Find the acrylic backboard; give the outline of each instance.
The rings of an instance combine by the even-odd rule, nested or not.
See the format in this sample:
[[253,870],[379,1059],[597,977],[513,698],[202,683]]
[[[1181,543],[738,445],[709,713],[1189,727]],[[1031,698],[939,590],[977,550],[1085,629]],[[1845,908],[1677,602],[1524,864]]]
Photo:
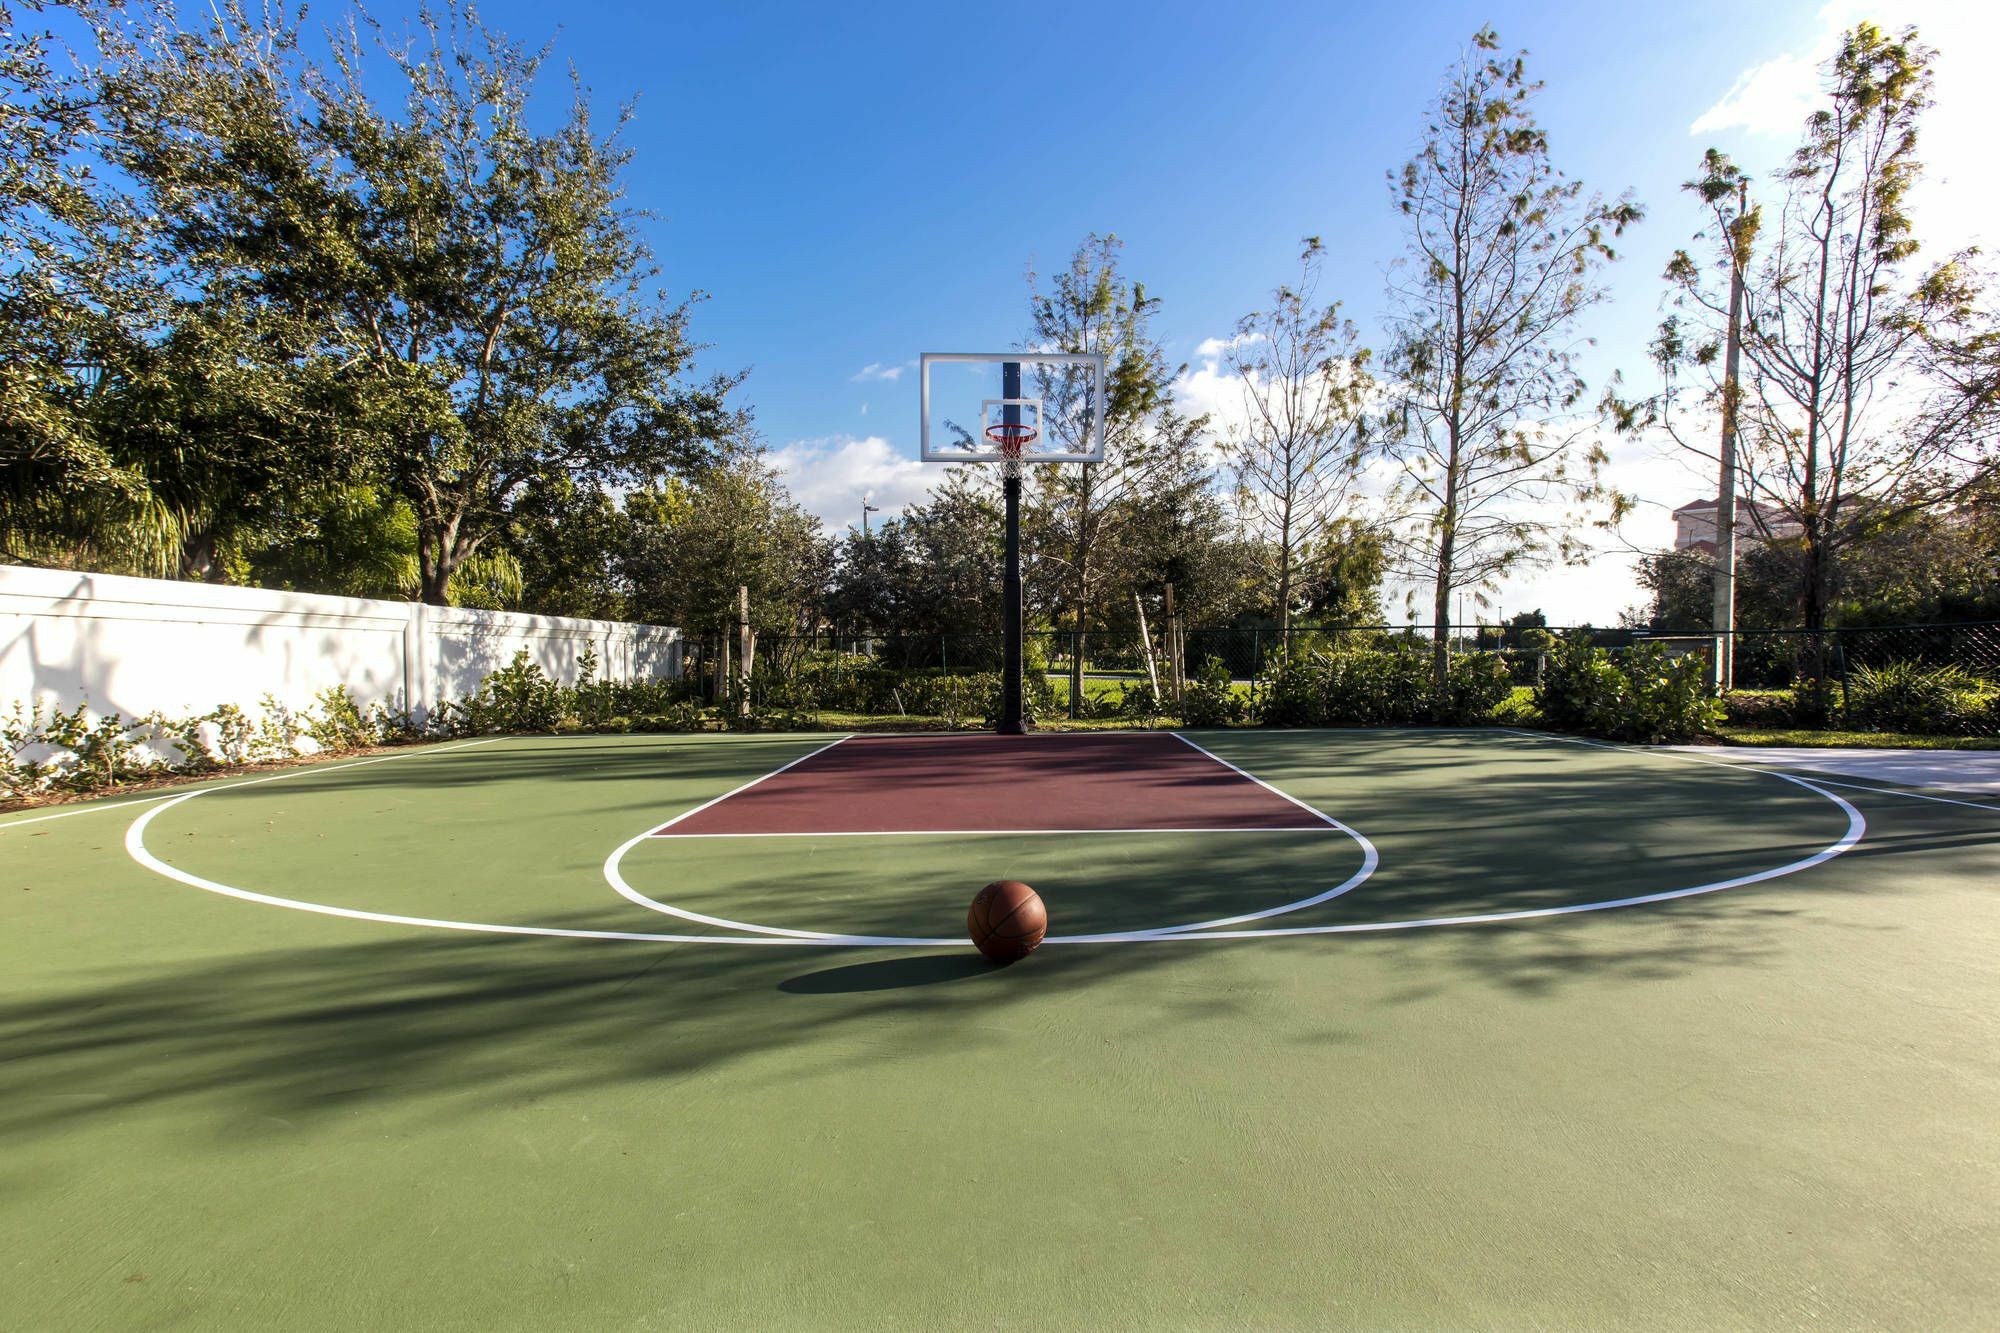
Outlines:
[[1100,462],[1104,456],[1104,357],[1100,354],[1017,352],[923,354],[920,365],[921,456],[924,461],[958,463],[1004,461],[1006,440],[1021,441],[1021,458],[1027,462]]

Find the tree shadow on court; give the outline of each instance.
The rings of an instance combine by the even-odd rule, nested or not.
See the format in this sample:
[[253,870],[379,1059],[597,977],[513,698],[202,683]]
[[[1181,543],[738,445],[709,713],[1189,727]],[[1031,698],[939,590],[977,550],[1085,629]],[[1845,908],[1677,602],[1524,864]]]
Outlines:
[[992,978],[1001,968],[982,957],[965,953],[926,953],[826,968],[790,977],[779,984],[778,990],[794,995],[826,995],[863,993]]
[[[663,1099],[725,1071],[750,1089],[829,1067],[864,1071],[916,1059],[1020,1051],[1021,1034],[1061,1020],[1103,1032],[1109,1060],[1122,1033],[1181,1033],[1211,1061],[1246,1033],[1320,1059],[1381,1039],[1370,1014],[1441,1002],[1448,1022],[1495,994],[1552,1004],[1722,969],[1762,968],[1790,957],[1799,928],[1825,921],[1845,895],[1895,893],[1906,869],[1978,884],[1992,872],[1993,822],[1958,812],[1891,809],[1885,799],[1873,841],[1805,875],[1655,906],[1510,924],[1259,940],[1046,947],[1016,967],[992,968],[969,950],[897,953],[784,946],[522,939],[300,920],[302,935],[332,943],[261,951],[164,958],[135,938],[114,966],[33,979],[18,974],[0,1008],[0,1140],[59,1134],[80,1123],[171,1110],[193,1117],[184,1132],[227,1138],[362,1110],[429,1119],[612,1085],[657,1088]],[[1457,789],[1426,802],[1381,783],[1356,788],[1341,813],[1384,845],[1384,870],[1337,910],[1385,920],[1444,907],[1466,914],[1512,910],[1555,890],[1638,889],[1704,870],[1699,849],[1664,844],[1581,885],[1573,873],[1618,836],[1599,832],[1555,885],[1553,834],[1503,785]],[[1190,875],[1170,845],[1151,849],[1130,873],[1159,892],[1158,911],[1191,906],[1204,881],[1282,876],[1296,863],[1251,839],[1223,863]],[[1550,781],[1539,799],[1578,802],[1580,816],[1633,802],[1698,832],[1718,802],[1655,786],[1648,792],[1595,779]],[[1840,832],[1839,812],[1827,807],[1806,824],[1762,835],[1764,845],[1813,851]],[[631,912],[610,908],[537,923],[579,929],[632,929]]]

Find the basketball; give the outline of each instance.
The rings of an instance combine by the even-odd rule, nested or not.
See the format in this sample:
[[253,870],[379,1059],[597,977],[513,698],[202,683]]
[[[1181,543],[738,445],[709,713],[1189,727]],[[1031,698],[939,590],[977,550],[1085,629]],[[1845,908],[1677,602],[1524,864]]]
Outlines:
[[972,942],[988,959],[1004,965],[1025,957],[1041,943],[1047,931],[1047,911],[1041,898],[1031,887],[1018,881],[1004,880],[988,884],[972,899],[967,916],[968,933]]

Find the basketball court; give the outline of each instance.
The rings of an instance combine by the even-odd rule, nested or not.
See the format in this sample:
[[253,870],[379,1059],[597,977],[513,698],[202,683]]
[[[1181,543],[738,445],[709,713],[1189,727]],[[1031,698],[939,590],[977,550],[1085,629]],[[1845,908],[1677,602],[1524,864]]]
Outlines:
[[[317,1326],[1446,1325],[1977,1324],[2000,1300],[1990,1202],[1999,1190],[2000,803],[1646,750],[1490,731],[503,738],[416,749],[0,818],[0,1196],[10,1323]],[[1049,939],[1029,959],[996,969],[964,941],[966,901],[999,877],[1032,883],[1049,906]]]

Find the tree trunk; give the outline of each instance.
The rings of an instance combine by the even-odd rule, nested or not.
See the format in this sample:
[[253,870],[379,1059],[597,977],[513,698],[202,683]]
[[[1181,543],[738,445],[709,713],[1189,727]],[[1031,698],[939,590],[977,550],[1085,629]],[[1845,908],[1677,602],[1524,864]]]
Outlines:
[[449,606],[448,595],[449,580],[455,572],[474,552],[475,545],[459,541],[459,518],[454,516],[447,519],[419,519],[418,543],[420,584],[419,599],[427,605]]
[[220,582],[224,581],[217,559],[217,539],[211,531],[190,532],[181,544],[181,578],[206,582]]
[[1085,648],[1084,611],[1080,600],[1073,613],[1070,673],[1070,702],[1069,714],[1072,719],[1082,717],[1083,691],[1083,660]]
[[1802,663],[1808,679],[1810,716],[1815,723],[1824,722],[1828,714],[1826,644],[1824,635],[1831,568],[1830,554],[1815,523],[1805,531],[1803,583],[1801,612],[1807,648]]
[[1433,670],[1435,686],[1441,693],[1445,687],[1449,671],[1450,601],[1454,585],[1455,565],[1457,452],[1455,443],[1451,454],[1453,465],[1447,481],[1445,501],[1441,518],[1433,604]]
[[1449,568],[1449,553],[1441,554],[1434,590],[1433,613],[1433,666],[1434,682],[1441,692],[1448,678],[1449,670],[1450,600],[1451,588]]
[[1288,664],[1291,660],[1291,628],[1290,601],[1292,574],[1289,549],[1281,549],[1278,588],[1278,624],[1282,645],[1282,659]]

